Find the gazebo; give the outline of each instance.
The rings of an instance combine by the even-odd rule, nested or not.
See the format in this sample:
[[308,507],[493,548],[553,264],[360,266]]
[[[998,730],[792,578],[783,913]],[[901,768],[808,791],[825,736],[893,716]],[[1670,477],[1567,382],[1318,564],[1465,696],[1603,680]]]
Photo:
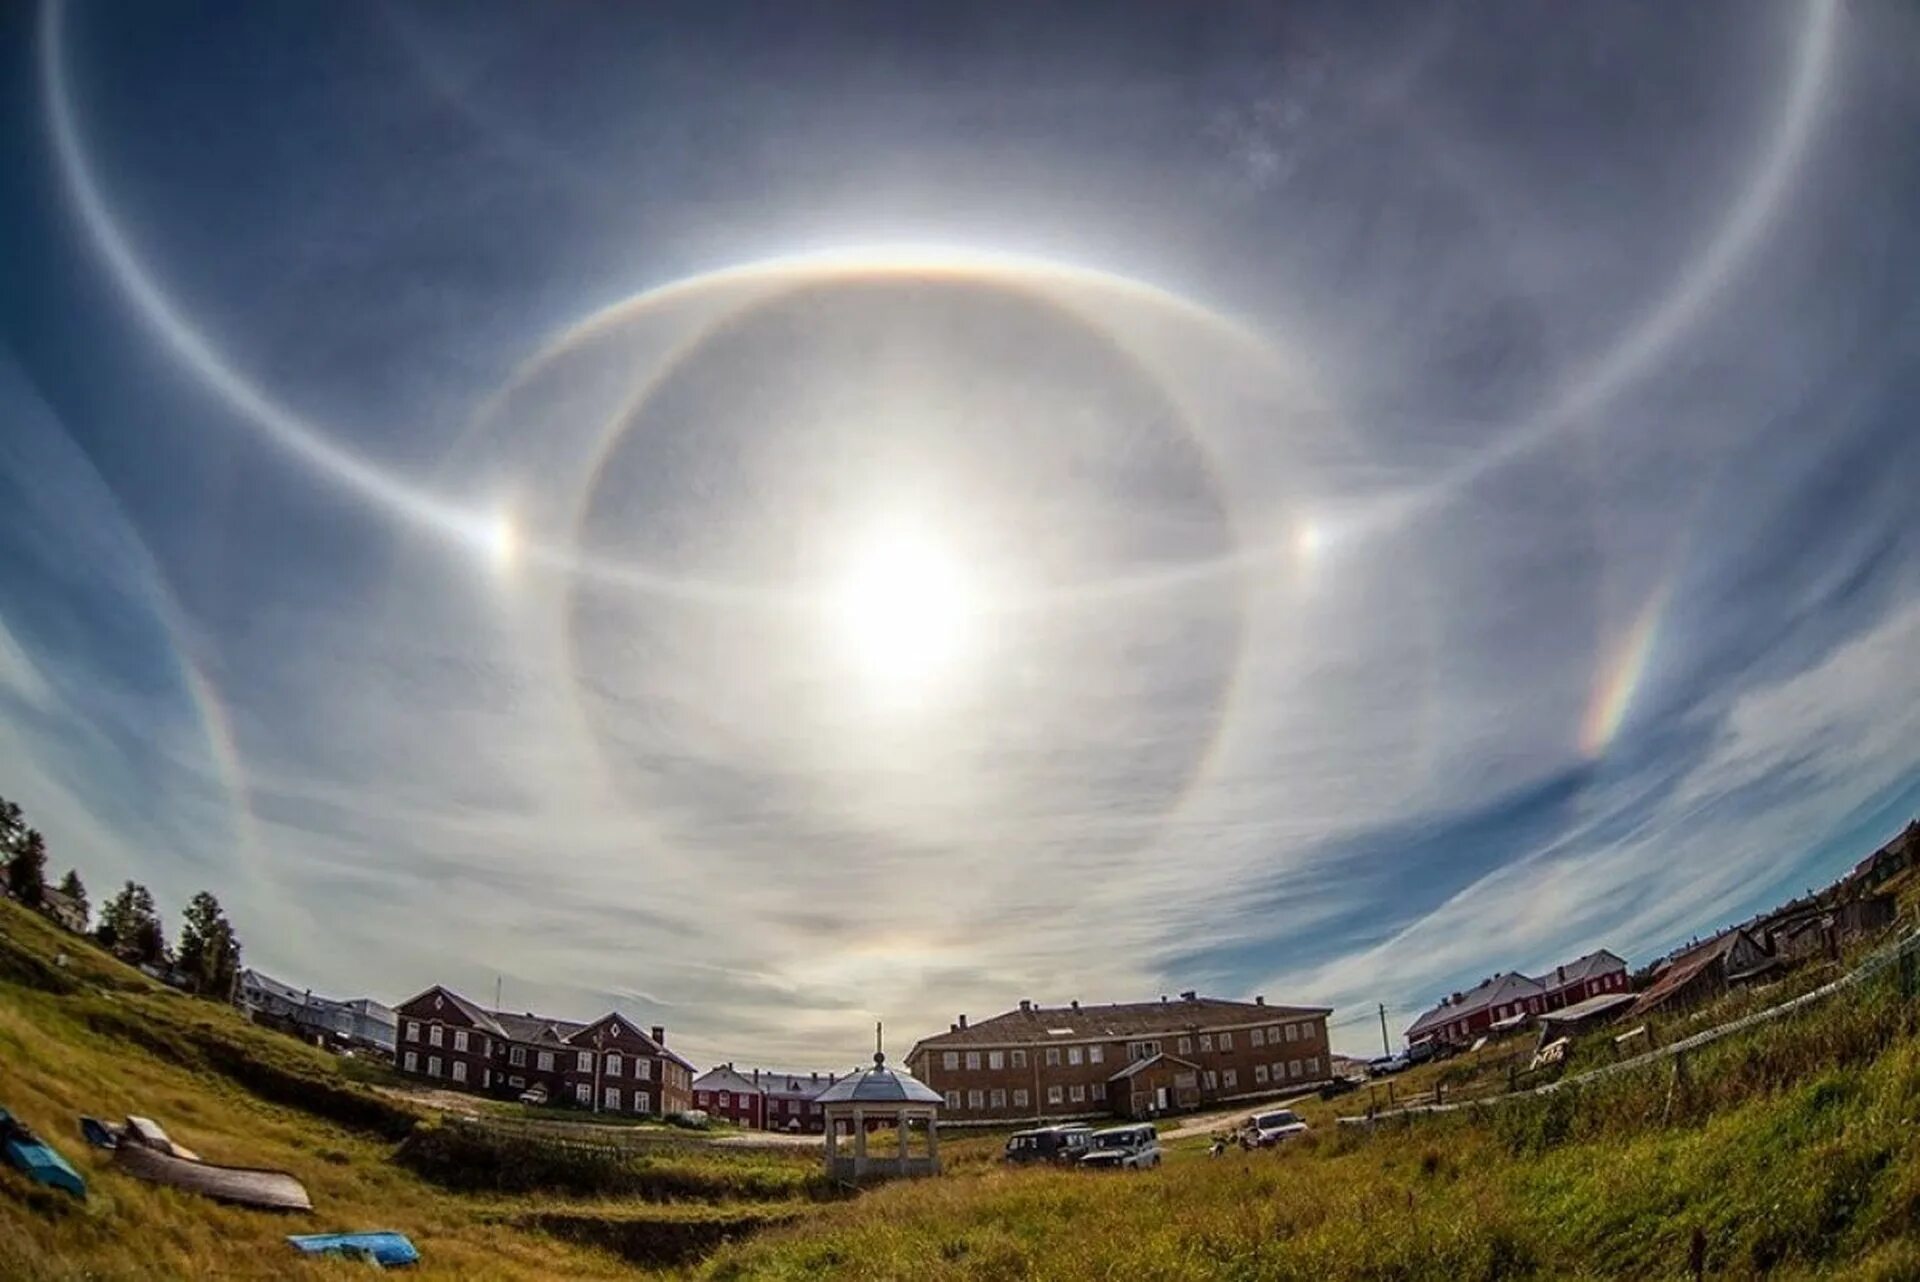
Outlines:
[[[939,1172],[937,1113],[943,1097],[905,1070],[887,1066],[884,1053],[876,1049],[872,1067],[843,1078],[817,1096],[824,1115],[826,1172],[834,1180],[853,1183],[876,1177],[933,1175]],[[869,1153],[868,1124],[890,1122],[896,1127],[898,1142],[896,1154]],[[925,1136],[925,1151],[915,1154],[910,1143],[918,1122]],[[844,1148],[851,1139],[851,1155]]]

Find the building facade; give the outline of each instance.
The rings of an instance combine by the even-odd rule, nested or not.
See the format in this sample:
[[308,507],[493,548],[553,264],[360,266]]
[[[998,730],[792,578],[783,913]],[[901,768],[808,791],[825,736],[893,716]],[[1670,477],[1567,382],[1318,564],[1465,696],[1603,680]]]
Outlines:
[[338,1000],[314,995],[251,968],[242,970],[235,981],[234,1002],[253,1021],[325,1046],[374,1051],[390,1057],[396,1050],[398,1020],[394,1010],[370,999]]
[[1563,1009],[1596,996],[1630,991],[1631,984],[1626,961],[1603,948],[1537,977],[1507,971],[1489,978],[1470,990],[1452,993],[1422,1015],[1405,1031],[1408,1044],[1441,1043],[1463,1047],[1480,1037],[1525,1026],[1542,1013]]
[[813,1071],[803,1074],[768,1070],[760,1079],[764,1095],[764,1105],[767,1129],[795,1133],[822,1133],[825,1128],[824,1110],[819,1098],[826,1088],[836,1083],[840,1074]]
[[550,1103],[607,1113],[662,1117],[692,1108],[692,1065],[665,1046],[665,1029],[656,1025],[646,1032],[616,1012],[586,1024],[537,1015],[486,1010],[438,985],[400,1005],[397,1069],[404,1075],[433,1086],[512,1098],[539,1086]]
[[764,1129],[766,1095],[757,1081],[758,1071],[754,1070],[751,1077],[737,1071],[731,1063],[717,1066],[695,1079],[692,1085],[693,1108],[707,1112],[712,1117],[740,1127]]
[[960,1124],[1102,1117],[1145,1117],[1310,1088],[1332,1076],[1327,1024],[1331,1009],[1212,999],[1190,992],[1155,1002],[1041,1008],[1025,1001],[1017,1009],[971,1025],[963,1014],[945,1033],[922,1039],[906,1057],[912,1074],[942,1095],[946,1120]]

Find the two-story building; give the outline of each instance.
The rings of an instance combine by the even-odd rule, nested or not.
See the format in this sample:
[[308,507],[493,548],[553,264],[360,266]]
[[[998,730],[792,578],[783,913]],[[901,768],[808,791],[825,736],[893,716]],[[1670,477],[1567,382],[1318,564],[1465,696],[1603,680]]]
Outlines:
[[235,1005],[253,1021],[328,1047],[373,1051],[389,1057],[396,1051],[397,1017],[392,1009],[366,998],[342,1001],[316,995],[249,968],[237,975],[233,997]]
[[1017,1009],[971,1025],[963,1014],[945,1033],[922,1039],[906,1057],[911,1072],[945,1098],[944,1121],[958,1124],[1111,1116],[1139,1118],[1305,1089],[1332,1076],[1326,1007],[1268,1005],[1262,996],[1248,1002],[1202,997],[1190,991],[1171,1001],[1042,1007],[1024,1000]]
[[585,1024],[540,1015],[487,1010],[438,985],[397,1006],[399,1037],[396,1066],[402,1074],[439,1087],[513,1098],[540,1086],[550,1102],[601,1112],[662,1117],[692,1108],[692,1065],[667,1047],[662,1025],[644,1031],[617,1011]]
[[1481,1036],[1517,1029],[1530,1023],[1541,1013],[1563,1009],[1596,996],[1627,992],[1632,988],[1626,961],[1602,948],[1535,978],[1515,971],[1496,974],[1465,992],[1454,992],[1425,1012],[1405,1031],[1408,1044],[1441,1043],[1464,1047]]
[[742,1127],[762,1129],[765,1123],[765,1094],[758,1081],[758,1069],[751,1076],[741,1073],[729,1063],[716,1066],[694,1080],[692,1084],[693,1108],[707,1112],[711,1117]]
[[760,1078],[765,1100],[766,1129],[798,1133],[823,1133],[825,1127],[824,1112],[819,1096],[839,1079],[840,1073],[811,1071],[804,1074],[767,1070]]

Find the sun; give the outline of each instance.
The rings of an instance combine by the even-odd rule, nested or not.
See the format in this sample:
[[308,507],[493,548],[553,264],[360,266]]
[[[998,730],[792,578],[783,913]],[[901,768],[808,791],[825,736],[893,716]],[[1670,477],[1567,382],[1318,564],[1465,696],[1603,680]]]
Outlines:
[[877,693],[892,701],[918,702],[935,693],[970,646],[977,603],[963,563],[950,546],[925,529],[907,522],[873,528],[855,545],[831,594],[829,615],[843,655]]

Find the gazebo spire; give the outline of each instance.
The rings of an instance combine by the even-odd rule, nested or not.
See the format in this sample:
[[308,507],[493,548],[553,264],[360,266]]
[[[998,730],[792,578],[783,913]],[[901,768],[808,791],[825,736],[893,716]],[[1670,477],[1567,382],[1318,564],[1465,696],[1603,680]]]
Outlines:
[[880,1021],[876,1021],[876,1047],[874,1057],[875,1066],[883,1065],[885,1060],[882,1035],[884,1027]]

